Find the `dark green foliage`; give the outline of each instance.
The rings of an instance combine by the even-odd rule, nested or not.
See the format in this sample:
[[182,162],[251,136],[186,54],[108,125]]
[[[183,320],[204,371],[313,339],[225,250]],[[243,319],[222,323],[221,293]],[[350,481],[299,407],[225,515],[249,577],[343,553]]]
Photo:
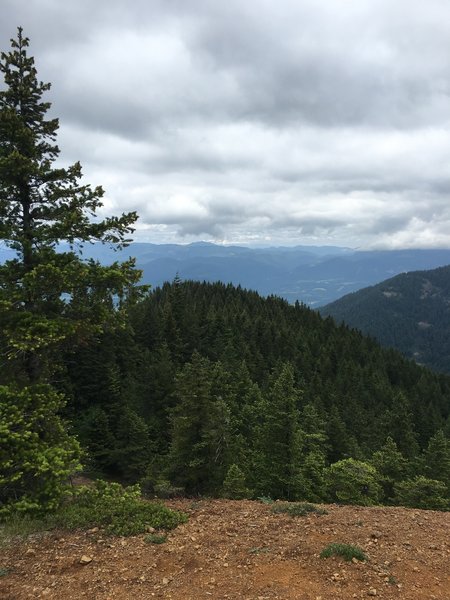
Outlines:
[[295,386],[293,369],[290,364],[284,364],[278,376],[273,378],[268,391],[268,401],[266,407],[262,429],[262,439],[260,445],[262,456],[261,469],[258,475],[260,479],[259,491],[273,497],[292,499],[298,498],[298,485],[300,476],[301,454],[301,444],[298,409],[299,391]]
[[295,503],[277,503],[272,506],[271,511],[276,514],[287,514],[293,517],[296,516],[305,516],[311,513],[322,515],[328,514],[326,510],[309,503],[303,502],[297,502]]
[[394,485],[396,497],[396,502],[400,505],[415,508],[441,510],[450,510],[450,503],[447,488],[444,482],[427,478],[422,476],[418,476],[413,479],[403,481]]
[[379,476],[378,480],[383,490],[383,504],[395,504],[395,499],[394,485],[404,479],[407,473],[409,467],[408,462],[401,452],[398,450],[397,445],[391,437],[387,437],[385,445],[379,450],[373,453],[372,458],[370,462],[378,472]]
[[389,504],[393,503],[395,494],[394,489],[394,484],[400,482],[407,475],[408,462],[403,455],[398,449],[396,444],[392,438],[388,437],[383,447],[378,451],[374,453],[370,462],[376,469],[379,474],[379,482],[383,489],[383,502]]
[[94,487],[85,487],[77,490],[72,500],[56,514],[51,517],[51,522],[58,527],[70,529],[87,528],[98,526],[104,528],[106,532],[115,535],[126,536],[144,533],[149,526],[158,529],[174,529],[178,524],[186,522],[187,518],[183,513],[176,512],[168,509],[161,504],[148,502],[141,499],[139,485],[125,488],[116,483],[107,483],[103,481],[97,481]]
[[350,561],[354,558],[360,561],[364,561],[368,560],[366,555],[362,549],[357,546],[347,544],[337,543],[330,543],[320,554],[320,558],[328,558],[334,556],[343,557],[346,561]]
[[[270,374],[277,365],[290,362],[293,366],[295,387],[302,390],[297,401],[299,411],[307,404],[314,404],[325,429],[326,462],[334,462],[343,458],[366,458],[381,447],[388,432],[401,448],[409,443],[402,433],[396,411],[398,403],[405,402],[405,413],[411,424],[409,432],[424,447],[437,428],[443,427],[450,413],[449,380],[434,375],[406,362],[395,352],[381,350],[375,342],[343,327],[334,327],[331,321],[323,322],[317,314],[302,306],[290,306],[282,300],[274,298],[262,299],[257,294],[221,284],[205,284],[184,281],[181,286],[188,322],[200,324],[188,327],[186,322],[181,332],[186,350],[190,356],[195,349],[213,362],[219,358],[227,372],[227,355],[231,343],[240,366],[244,359],[247,372],[247,383],[240,367],[233,367],[233,382],[241,378],[243,388],[236,389],[230,416],[232,428],[236,427],[247,441],[250,433],[246,427],[248,421],[254,430],[262,425],[257,415],[247,418],[248,402],[244,396],[251,396],[251,386],[257,385],[259,393],[267,398]],[[161,345],[160,317],[167,303],[172,302],[171,285],[167,284],[161,289],[155,290],[134,315],[133,324],[138,335],[146,329],[160,332],[142,341],[150,353],[150,370],[153,354]],[[149,420],[154,414],[159,420],[161,432],[167,433],[166,417],[157,404],[158,400],[149,389],[147,408]],[[154,371],[153,390],[158,384],[158,373]],[[174,400],[165,395],[165,405],[173,404]],[[239,463],[243,469],[245,465],[239,457]]]
[[326,497],[326,487],[324,478],[328,445],[328,440],[325,431],[325,422],[320,416],[316,407],[313,403],[308,403],[304,407],[300,414],[301,445],[302,449],[301,454],[301,458],[300,475],[297,488],[299,497],[312,502],[318,502],[323,501]]
[[443,431],[439,429],[429,441],[428,445],[424,453],[424,470],[426,477],[442,481],[446,484],[448,492],[450,492],[450,440],[445,436]]
[[181,486],[190,494],[217,492],[223,482],[226,466],[225,459],[228,439],[229,411],[225,399],[216,388],[216,380],[224,375],[220,365],[213,366],[208,359],[202,358],[198,353],[194,353],[191,362],[186,364],[176,380],[174,395],[177,401],[172,418],[172,439],[169,457],[169,472],[171,479],[177,486]]
[[170,481],[163,479],[159,479],[154,483],[153,488],[154,494],[159,498],[163,498],[165,499],[183,496],[185,492],[185,488],[178,486],[178,487],[171,484]]
[[138,480],[147,467],[149,463],[151,455],[151,441],[149,435],[148,427],[143,419],[127,406],[120,409],[120,414],[116,416],[115,447],[111,454],[111,458],[115,466],[123,479],[130,481],[134,481]]
[[[115,476],[125,477],[126,457],[120,469],[114,451],[122,446],[119,438],[121,415],[131,409],[147,425],[149,444],[134,452],[130,466],[136,461],[133,477],[143,481],[147,494],[166,493],[221,494],[230,466],[237,464],[254,496],[311,501],[393,502],[393,483],[424,471],[424,452],[433,433],[444,427],[449,416],[450,381],[405,361],[397,352],[382,350],[376,343],[344,327],[335,327],[331,320],[323,321],[316,313],[300,305],[292,306],[277,298],[261,299],[257,294],[221,284],[205,284],[177,281],[151,293],[146,300],[132,309],[131,327],[127,332],[102,337],[94,351],[92,344],[78,353],[82,360],[68,366],[74,400],[68,411],[78,423],[81,415],[94,414],[105,435],[95,439],[95,427],[91,427],[89,450],[98,467]],[[337,494],[327,484],[328,465],[350,458],[380,465],[379,486],[356,479],[355,489]],[[179,335],[178,351],[166,337],[165,320],[169,303]],[[388,434],[403,457],[404,474],[394,474],[396,457],[384,446]],[[349,473],[346,486],[353,480]]]

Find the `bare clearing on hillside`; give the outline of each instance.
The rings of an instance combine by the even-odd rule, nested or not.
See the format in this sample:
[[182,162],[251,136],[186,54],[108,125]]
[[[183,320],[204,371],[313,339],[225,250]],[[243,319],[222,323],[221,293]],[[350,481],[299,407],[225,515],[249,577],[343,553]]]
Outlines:
[[[76,533],[55,532],[33,537],[25,543],[16,543],[0,550],[0,597],[4,600],[43,598],[62,600],[107,600],[163,598],[178,600],[229,599],[238,600],[326,600],[376,597],[386,600],[450,600],[450,513],[386,507],[369,508],[327,505],[328,514],[299,517],[271,513],[271,505],[248,501],[204,500],[180,500],[167,503],[189,514],[189,522],[168,533],[166,543],[152,544],[145,535],[129,538],[110,538],[97,529]],[[320,553],[331,541],[359,545],[369,557],[367,562],[349,562],[336,558],[321,559]]]

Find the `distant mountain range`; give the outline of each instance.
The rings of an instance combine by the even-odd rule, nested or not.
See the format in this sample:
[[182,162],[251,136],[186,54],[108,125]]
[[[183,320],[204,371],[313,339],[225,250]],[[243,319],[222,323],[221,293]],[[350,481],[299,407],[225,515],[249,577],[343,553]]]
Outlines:
[[[133,243],[123,251],[115,253],[106,246],[99,244],[87,245],[83,251],[83,256],[97,259],[104,264],[134,256],[137,260],[137,265],[143,272],[143,281],[155,287],[173,279],[177,274],[184,280],[217,281],[228,282],[258,291],[262,295],[278,295],[292,302],[297,300],[313,307],[319,307],[345,295],[403,272],[420,269],[430,269],[450,264],[450,249],[415,249],[387,251],[360,251],[336,246],[307,246],[254,248],[217,245],[206,242],[199,242],[186,245],[168,244]],[[0,262],[12,257],[12,252],[4,247],[0,249]]]
[[402,274],[371,287],[366,288],[346,296],[320,309],[321,314],[332,316],[336,321],[345,323],[375,337],[382,345],[394,347],[411,359],[439,371],[450,373],[450,265],[432,270],[410,272]]

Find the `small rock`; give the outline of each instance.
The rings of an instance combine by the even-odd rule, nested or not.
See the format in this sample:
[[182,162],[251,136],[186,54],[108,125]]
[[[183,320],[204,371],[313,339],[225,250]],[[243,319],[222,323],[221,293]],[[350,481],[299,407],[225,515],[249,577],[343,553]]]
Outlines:
[[164,577],[162,581],[163,585],[168,585],[169,583],[169,579],[166,577]]
[[371,596],[377,596],[377,590],[374,588],[370,588],[368,592],[368,595]]
[[383,534],[380,531],[376,530],[378,531],[374,531],[371,533],[371,537],[373,538],[377,538],[375,539],[381,538]]
[[85,565],[86,565],[92,562],[93,558],[89,556],[85,555],[83,555],[80,559],[80,564]]

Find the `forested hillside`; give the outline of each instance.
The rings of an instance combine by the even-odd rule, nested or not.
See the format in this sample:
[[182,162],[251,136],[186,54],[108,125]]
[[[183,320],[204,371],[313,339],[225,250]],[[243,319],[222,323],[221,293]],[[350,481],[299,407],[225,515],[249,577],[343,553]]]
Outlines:
[[397,348],[406,356],[438,371],[450,373],[450,266],[429,270],[404,273],[379,284],[348,295],[320,309],[322,315],[330,315],[338,322],[343,321],[349,325],[375,337],[382,345]]
[[[175,281],[156,290],[132,310],[129,326],[121,331],[101,336],[96,342],[67,357],[67,385],[72,399],[67,412],[84,446],[88,449],[91,469],[130,481],[142,480],[146,490],[164,493],[221,494],[234,490],[243,495],[335,500],[340,497],[339,477],[350,477],[356,487],[357,500],[363,503],[376,500],[392,501],[394,482],[421,475],[442,481],[440,492],[445,497],[450,474],[449,444],[442,431],[449,431],[450,379],[430,372],[402,358],[398,352],[379,348],[377,343],[298,304],[292,306],[277,297],[261,298],[258,294],[228,285]],[[373,467],[377,465],[384,488],[380,488]],[[334,462],[344,471],[333,474]],[[443,451],[447,461],[436,458]],[[330,489],[330,477],[336,479]]]

